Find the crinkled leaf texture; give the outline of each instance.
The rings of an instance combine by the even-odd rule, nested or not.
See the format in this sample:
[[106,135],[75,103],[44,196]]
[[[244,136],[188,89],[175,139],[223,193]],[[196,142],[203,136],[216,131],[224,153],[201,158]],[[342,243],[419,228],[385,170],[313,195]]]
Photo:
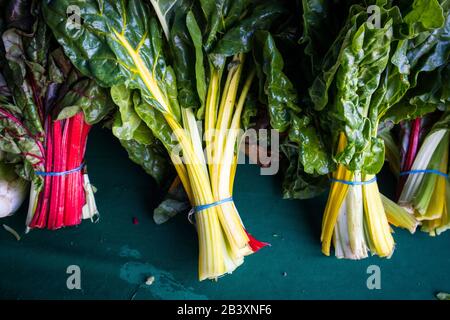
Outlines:
[[282,143],[282,150],[289,163],[284,172],[283,193],[285,198],[298,198],[303,199],[313,197],[325,190],[327,183],[327,178],[323,176],[330,172],[333,166],[331,159],[322,142],[315,124],[310,116],[306,115],[298,105],[297,93],[293,85],[284,72],[284,62],[272,36],[267,32],[257,32],[253,53],[256,63],[258,76],[264,85],[264,91],[268,101],[264,101],[268,107],[271,125],[275,129],[289,133]]
[[[137,89],[141,91],[141,96],[147,103],[163,112],[172,111],[179,119],[179,106],[176,98],[177,94],[176,78],[173,69],[166,64],[163,49],[163,36],[156,18],[151,16],[148,5],[144,1],[134,0],[125,1],[67,0],[45,0],[43,7],[44,17],[74,65],[85,75],[92,77],[105,87],[110,87],[114,85],[124,84],[130,89]],[[80,7],[80,16],[84,19],[80,25],[71,25],[72,21],[67,19],[66,10],[71,5]]]
[[[164,142],[170,149],[172,142],[170,129],[161,114],[156,110],[148,108],[141,98],[138,90],[130,91],[123,85],[118,85],[111,88],[111,95],[114,102],[119,108],[115,115],[112,127],[112,132],[120,141],[123,147],[126,149],[131,160],[138,164],[161,185],[164,185],[172,170],[170,162],[163,146],[160,141]],[[149,115],[144,111],[148,109],[151,114],[158,114],[158,116]],[[158,134],[156,139],[152,132],[153,129]],[[144,118],[148,121],[148,125],[144,122]]]
[[[334,155],[335,162],[346,165],[352,170],[361,170],[367,173],[376,174],[381,168],[384,161],[384,148],[382,139],[376,137],[378,123],[377,119],[378,111],[378,104],[373,95],[379,86],[381,77],[389,61],[394,22],[398,22],[399,14],[397,9],[387,10],[381,7],[381,20],[383,24],[380,29],[368,22],[368,15],[364,7],[353,6],[350,11],[349,19],[324,59],[323,72],[317,77],[310,90],[311,98],[319,115],[322,130],[336,142],[340,132],[344,132],[347,138],[347,145],[343,151]],[[334,151],[334,143],[330,143],[331,148],[330,153]]]

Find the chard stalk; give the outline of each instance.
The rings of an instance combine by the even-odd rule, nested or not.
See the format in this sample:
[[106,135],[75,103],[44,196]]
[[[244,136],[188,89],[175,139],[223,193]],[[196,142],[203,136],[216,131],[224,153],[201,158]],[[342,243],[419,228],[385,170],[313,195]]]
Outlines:
[[421,214],[419,210],[417,210],[416,218],[420,221],[425,220],[431,220],[440,219],[444,210],[445,198],[445,190],[446,178],[438,176],[440,177],[436,177],[436,182],[427,207],[426,206],[424,214]]
[[[348,185],[340,183],[334,182],[331,185],[329,194],[322,222],[322,234],[321,232],[322,250],[323,254],[330,256],[330,248],[335,226],[339,216],[340,209],[348,192]],[[342,165],[338,165],[337,170],[333,174],[333,179],[346,180],[352,180],[352,173]],[[344,149],[346,142],[346,138],[344,133],[340,133],[339,140],[337,149],[338,153]]]
[[[350,248],[353,255],[352,259],[359,259],[367,257],[367,247],[365,242],[364,233],[363,221],[364,217],[362,189],[362,185],[353,185],[348,188],[348,193],[345,201],[347,204],[347,219],[349,239]],[[361,173],[357,171],[358,172],[354,172],[354,181],[361,181]]]
[[[223,154],[220,164],[219,179],[218,178],[219,183],[217,193],[220,199],[227,198],[231,196],[230,176],[233,176],[233,169],[235,157],[235,148],[239,132],[241,115],[244,104],[255,74],[253,70],[249,75],[244,85],[229,128],[229,132],[226,138]],[[224,205],[222,211],[219,207],[219,216],[223,222],[225,232],[230,234],[230,239],[234,242],[234,246],[239,249],[242,253],[244,255],[251,253],[250,249],[248,245],[249,239],[242,226],[242,222],[233,203],[230,202]],[[224,210],[227,209],[226,205],[231,213],[224,214]]]
[[32,180],[31,184],[29,200],[28,212],[27,213],[26,223],[27,229],[31,222],[36,211],[37,207],[40,190],[34,181]]
[[[414,160],[416,156],[419,144],[420,133],[421,129],[421,119],[416,117],[411,123],[411,130],[407,133],[409,133],[409,138],[407,144],[406,155],[405,153],[404,161],[401,168],[401,171],[407,171],[411,169]],[[406,181],[407,177],[405,176],[401,176],[398,183],[397,188],[397,195],[400,194]]]
[[[442,193],[435,192],[439,176],[432,174],[426,174],[423,178],[422,182],[417,191],[413,199],[413,204],[417,212],[421,215],[425,215],[430,204],[431,199],[435,193],[440,198],[435,200],[443,199],[444,195],[444,190],[443,185],[440,191]],[[445,159],[445,156],[448,151],[449,134],[445,133],[436,148],[432,155],[428,165],[426,168],[431,169],[440,170],[442,166],[443,159]],[[442,212],[442,203],[440,203],[441,208],[432,208],[441,212]],[[434,212],[429,214],[431,216],[437,214]],[[447,166],[445,160],[444,171]]]
[[345,258],[351,258],[353,255],[350,248],[349,244],[347,222],[347,208],[346,201],[343,201],[342,205],[341,205],[336,223],[334,230],[333,239],[333,243],[335,252],[335,256],[340,259]]
[[[196,214],[196,218],[199,241],[199,280],[210,279],[215,279],[227,272],[225,262],[227,258],[226,244],[223,243],[225,240],[222,233],[219,220],[217,214],[217,207],[211,207]],[[171,127],[183,151],[183,154],[186,158],[186,167],[193,195],[194,201],[193,205],[197,206],[214,202],[214,200],[208,176],[206,175],[202,164],[194,150],[189,137],[177,121],[171,115],[166,114],[166,120]]]
[[215,196],[218,197],[217,192],[219,188],[219,183],[218,179],[223,150],[225,146],[226,135],[233,115],[239,82],[243,65],[244,57],[243,53],[235,56],[230,64],[230,67],[224,89],[218,113],[218,116],[215,129],[216,129],[214,137],[213,148],[213,153],[212,174],[211,174],[213,190],[215,191]]
[[[377,183],[375,182],[369,184],[363,185],[364,201],[364,211],[368,237],[370,238],[370,242],[373,247],[373,253],[378,255],[381,257],[390,257],[394,250],[394,242],[389,224],[384,210]],[[374,175],[364,175],[364,182],[374,178]]]
[[214,130],[216,123],[216,114],[218,106],[219,99],[220,83],[220,73],[216,68],[212,68],[211,74],[206,101],[205,112],[205,133],[204,131],[205,138],[206,150],[208,166],[210,171],[210,175],[212,175],[213,166],[209,164],[213,164],[213,156],[214,136]]
[[82,212],[82,218],[85,219],[90,219],[94,222],[94,217],[98,217],[99,216],[99,212],[96,205],[93,186],[91,184],[89,179],[88,174],[83,174],[83,186],[85,191],[86,197],[86,203],[83,207]]
[[364,236],[363,215],[362,198],[362,194],[357,194],[358,190],[351,190],[355,187],[360,187],[359,192],[361,192],[361,186],[350,186],[347,196],[340,209],[338,219],[335,227],[334,240],[335,253],[336,257],[355,260],[365,258],[367,257],[367,248]]
[[447,181],[445,189],[445,192],[446,200],[444,204],[444,209],[440,220],[440,224],[436,229],[436,234],[439,235],[443,232],[449,229],[450,229],[450,207],[448,201],[449,198],[450,200],[450,187],[448,181]]
[[412,123],[411,130],[409,140],[404,167],[402,168],[404,172],[405,171],[410,170],[418,150],[419,141],[421,126],[421,118],[417,118],[412,121]]
[[414,233],[419,223],[410,213],[400,206],[386,197],[382,194],[380,194],[387,217],[389,223],[397,227],[401,227],[410,231],[410,233]]

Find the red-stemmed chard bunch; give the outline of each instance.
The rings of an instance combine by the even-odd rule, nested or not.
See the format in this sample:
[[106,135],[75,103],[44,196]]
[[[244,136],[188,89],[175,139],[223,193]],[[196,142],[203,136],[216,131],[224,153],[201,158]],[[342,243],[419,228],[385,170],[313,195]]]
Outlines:
[[15,5],[17,1],[9,1],[6,7],[9,12],[6,28],[2,34],[1,43],[2,47],[1,58],[2,70],[11,94],[7,97],[2,97],[0,107],[0,149],[9,153],[19,155],[23,158],[24,166],[20,168],[19,174],[32,182],[27,220],[27,228],[41,228],[56,229],[80,224],[83,218],[96,218],[98,214],[93,195],[94,191],[88,177],[84,160],[88,134],[92,124],[101,120],[109,111],[108,95],[90,79],[81,76],[72,66],[52,37],[40,16],[40,7],[33,2],[19,6]]

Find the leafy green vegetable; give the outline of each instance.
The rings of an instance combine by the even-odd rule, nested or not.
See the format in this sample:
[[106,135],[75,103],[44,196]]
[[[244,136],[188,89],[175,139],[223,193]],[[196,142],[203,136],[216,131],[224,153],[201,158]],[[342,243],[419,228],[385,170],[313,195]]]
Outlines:
[[285,144],[280,147],[287,158],[288,166],[285,170],[283,182],[282,186],[283,196],[286,199],[306,199],[314,197],[326,190],[328,186],[328,178],[325,176],[316,177],[311,175],[306,174],[303,166],[299,158],[299,152],[297,146]]
[[[139,92],[128,90],[125,85],[119,85],[111,87],[111,96],[114,102],[119,108],[115,115],[112,127],[112,132],[120,141],[123,147],[126,149],[131,160],[138,164],[162,186],[166,184],[165,181],[172,171],[167,154],[160,142],[166,141],[165,145],[170,149],[173,145],[171,134],[167,124],[162,116],[155,110],[148,108],[145,103],[142,103]],[[152,133],[157,133],[156,138]]]
[[[358,1],[348,9],[348,17],[341,27],[332,30],[332,40],[320,33],[324,26],[336,24],[327,19],[333,4],[326,2],[304,0],[303,5],[304,26],[302,43],[306,54],[311,57],[312,74],[316,76],[309,89],[310,100],[314,108],[305,110],[320,122],[320,134],[326,141],[326,153],[331,154],[338,167],[334,173],[329,198],[325,212],[322,231],[322,251],[328,255],[332,237],[334,237],[336,256],[357,259],[366,257],[369,249],[381,256],[387,256],[392,253],[394,246],[376,183],[359,185],[345,185],[341,180],[362,181],[371,179],[382,167],[385,157],[385,146],[378,132],[380,121],[388,122],[399,121],[408,117],[428,112],[438,108],[445,108],[447,88],[445,70],[448,59],[446,28],[444,23],[448,14],[448,1],[425,1],[417,0],[410,3],[391,1]],[[370,9],[371,4],[377,5],[380,25],[373,21]],[[300,118],[299,124],[308,123],[307,119]],[[321,48],[320,43],[326,43],[326,52]],[[295,142],[295,136],[288,139]]]
[[[431,32],[424,32],[419,36],[411,40],[399,41],[402,47],[396,50],[404,52],[396,55],[401,57],[404,72],[393,72],[388,81],[388,92],[392,94],[384,99],[388,101],[386,104],[393,106],[384,113],[382,121],[391,121],[397,123],[405,119],[413,119],[433,111],[437,108],[444,109],[449,100],[448,60],[450,55],[450,43],[449,39],[450,31],[450,9],[448,3],[445,12],[446,16],[445,23],[435,29]],[[394,96],[392,92],[401,91]],[[394,88],[401,88],[399,91]],[[397,61],[393,59],[393,63]],[[398,85],[401,81],[402,85]],[[420,82],[420,86],[416,85]]]
[[347,18],[349,7],[359,1],[338,1],[340,2],[321,0],[302,0],[303,34],[299,44],[304,44],[304,53],[310,57],[310,68],[315,77],[320,70],[320,65],[328,49],[332,44],[337,34],[341,29]]
[[158,140],[154,140],[151,144],[142,144],[135,140],[120,140],[121,145],[125,148],[131,160],[142,167],[146,173],[153,177],[159,185],[164,186],[168,175],[173,170],[168,161],[166,152]]
[[271,2],[266,2],[257,6],[256,6],[250,15],[246,18],[241,20],[238,24],[227,31],[217,44],[212,53],[213,55],[226,56],[226,57],[234,55],[238,53],[250,51],[252,44],[251,42],[253,38],[254,33],[259,30],[267,30],[269,27],[278,16],[284,12],[284,10],[281,5]]
[[198,96],[200,100],[201,110],[197,116],[202,119],[206,100],[207,87],[206,84],[206,79],[204,65],[204,60],[202,48],[203,40],[200,28],[192,12],[188,12],[186,19],[186,26],[192,39],[193,44],[195,48],[195,69],[196,87]]
[[[113,87],[120,92],[112,95],[119,107],[113,126],[114,133],[125,139],[121,142],[138,157],[129,156],[137,162],[145,157],[144,153],[151,157],[152,144],[146,145],[145,151],[140,129],[143,122],[167,150],[192,205],[197,206],[229,197],[236,165],[235,156],[237,137],[235,132],[240,126],[243,107],[254,78],[253,61],[245,58],[245,53],[251,51],[255,33],[259,30],[266,30],[283,13],[283,6],[268,0],[252,2],[248,1],[150,1],[151,7],[144,1],[132,0],[112,1],[46,0],[43,7],[46,20],[58,40],[65,48],[66,53],[82,74],[93,78],[106,87]],[[208,215],[196,214],[200,248],[200,279],[215,278],[233,270],[242,263],[244,256],[265,246],[246,233],[235,206],[208,207]],[[231,134],[217,136],[205,142],[209,154],[203,153],[203,143],[196,121],[204,117],[202,131],[217,130],[221,133],[231,128]],[[70,5],[78,5],[83,22],[79,28],[69,28],[65,9]],[[224,163],[219,166],[213,158],[211,150]],[[153,166],[147,171],[156,174]],[[139,163],[144,166],[150,159]],[[226,79],[222,84],[222,77],[226,73]],[[173,207],[176,212],[181,209]]]
[[[79,171],[65,178],[50,178],[42,172],[71,170],[80,166],[83,160],[88,132],[91,125],[99,122],[110,113],[113,107],[108,91],[100,87],[92,80],[81,75],[75,69],[54,40],[50,31],[42,18],[40,3],[32,1],[9,0],[6,7],[6,22],[2,36],[0,57],[5,83],[5,97],[0,100],[0,149],[14,155],[22,161],[23,165],[16,168],[19,175],[32,182],[29,211],[27,226],[54,229],[66,226],[79,224],[82,219],[98,213],[95,206],[92,189],[89,183],[87,173]],[[57,204],[65,198],[64,206]],[[62,183],[66,178],[68,182]]]
[[408,28],[408,35],[413,35],[424,31],[441,27],[444,21],[443,13],[443,9],[440,4],[438,0],[421,0],[417,1],[414,1],[412,5],[412,10],[405,16],[404,21]]
[[151,131],[143,123],[143,122],[136,112],[134,106],[134,95],[139,95],[138,92],[133,92],[129,90],[123,85],[119,85],[111,87],[111,95],[112,99],[119,109],[115,116],[112,131],[115,136],[121,140],[131,140],[133,139],[142,144],[149,144],[153,141]]
[[267,101],[263,101],[268,106],[271,119],[271,124],[273,128],[282,132],[286,130],[290,123],[290,111],[300,112],[300,109],[297,105],[297,94],[292,84],[283,72],[284,63],[272,37],[268,32],[260,32],[256,38],[257,43],[253,52],[257,63],[259,77],[265,79],[264,90]]
[[169,189],[164,199],[154,211],[153,215],[154,223],[161,224],[167,221],[179,213],[184,212],[190,209],[189,199],[188,199],[183,187],[178,178],[177,177]]
[[288,131],[287,140],[282,142],[282,150],[289,163],[284,173],[283,192],[285,198],[293,197],[302,199],[312,197],[323,191],[326,184],[326,178],[317,176],[328,174],[333,166],[331,159],[311,118],[298,105],[298,99],[296,90],[284,72],[284,62],[272,36],[267,32],[258,32],[255,40],[256,44],[253,53],[256,62],[257,72],[264,89],[264,97],[268,97],[262,102],[268,106],[271,126],[281,132]]

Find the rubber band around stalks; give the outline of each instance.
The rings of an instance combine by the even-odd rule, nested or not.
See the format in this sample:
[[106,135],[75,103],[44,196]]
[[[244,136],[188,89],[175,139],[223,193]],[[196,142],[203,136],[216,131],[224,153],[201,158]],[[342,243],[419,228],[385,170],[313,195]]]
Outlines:
[[[188,214],[188,219],[191,224],[195,226],[194,214],[216,206],[219,206],[229,202],[233,202],[233,197],[229,197],[221,200],[219,200],[209,204],[201,205],[196,206],[191,209]],[[249,233],[244,229],[246,234],[249,239],[248,243],[251,248],[253,252],[255,252],[266,246],[271,246],[271,244],[267,242],[260,241],[255,238]]]
[[447,178],[449,177],[449,175],[441,171],[433,169],[419,169],[415,170],[412,170],[400,172],[399,176],[407,176],[415,174],[434,174]]
[[82,170],[85,165],[82,163],[81,165],[73,169],[65,171],[59,172],[52,172],[36,171],[35,174],[41,176],[62,176],[74,173],[79,171]]
[[344,180],[331,178],[330,181],[333,182],[340,183],[352,186],[363,185],[365,185],[373,183],[377,181],[377,178],[375,177],[371,179],[366,181],[360,181]]

